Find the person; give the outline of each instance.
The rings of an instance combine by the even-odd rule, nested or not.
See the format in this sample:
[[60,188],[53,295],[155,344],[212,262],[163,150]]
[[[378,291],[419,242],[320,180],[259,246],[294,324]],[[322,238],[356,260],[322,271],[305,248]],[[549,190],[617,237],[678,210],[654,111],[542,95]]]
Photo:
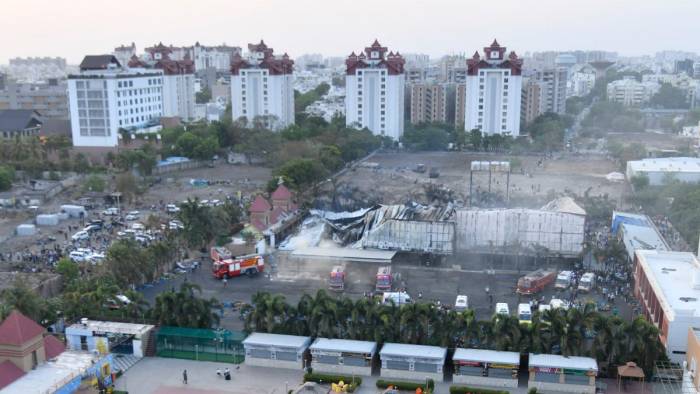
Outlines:
[[224,376],[225,380],[231,380],[231,376],[229,368],[225,368],[224,372]]
[[217,368],[216,372],[217,376],[221,377],[222,376],[222,372],[220,368]]
[[188,383],[188,378],[186,369],[184,370],[183,371],[183,383],[186,384]]
[[226,287],[227,285],[227,278],[224,277],[222,281],[223,281],[223,287]]

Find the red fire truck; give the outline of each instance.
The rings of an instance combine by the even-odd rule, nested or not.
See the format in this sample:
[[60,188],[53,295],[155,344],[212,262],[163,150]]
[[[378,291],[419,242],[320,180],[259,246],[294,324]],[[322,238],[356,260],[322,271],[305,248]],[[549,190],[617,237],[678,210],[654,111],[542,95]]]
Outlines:
[[344,291],[345,271],[344,267],[340,266],[334,266],[331,272],[328,285],[330,290],[335,291]]
[[263,272],[265,264],[263,257],[257,254],[253,254],[223,260],[213,261],[213,273],[216,278],[219,279],[229,278],[244,275],[253,276],[259,272]]
[[556,271],[552,269],[538,269],[520,278],[517,283],[517,288],[516,292],[520,294],[527,295],[534,294],[543,290],[546,285],[553,283],[557,275]]
[[392,291],[392,275],[390,266],[384,266],[379,268],[376,277],[376,283],[375,290],[379,292]]

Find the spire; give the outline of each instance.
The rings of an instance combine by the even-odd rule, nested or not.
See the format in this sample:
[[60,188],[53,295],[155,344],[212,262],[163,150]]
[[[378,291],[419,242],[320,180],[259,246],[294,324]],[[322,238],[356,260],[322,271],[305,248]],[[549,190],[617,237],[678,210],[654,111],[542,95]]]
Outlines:
[[381,46],[377,39],[375,37],[374,43],[373,41],[372,47],[381,47]]
[[496,39],[494,39],[493,44],[492,42],[491,47],[500,47],[500,46]]

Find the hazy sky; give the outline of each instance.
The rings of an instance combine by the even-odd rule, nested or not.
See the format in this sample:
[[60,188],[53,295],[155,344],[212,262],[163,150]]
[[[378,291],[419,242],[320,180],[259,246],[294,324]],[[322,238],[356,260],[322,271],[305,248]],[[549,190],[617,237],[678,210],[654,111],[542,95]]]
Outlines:
[[139,51],[159,41],[176,45],[191,45],[196,41],[208,45],[224,43],[241,46],[262,38],[278,52],[287,52],[292,56],[315,52],[331,55],[345,55],[363,48],[377,38],[392,50],[408,53],[425,53],[433,56],[462,52],[472,53],[497,38],[501,44],[519,53],[543,50],[594,49],[615,50],[624,55],[651,54],[664,48],[700,52],[700,1],[696,0],[399,0],[44,0],[0,0],[0,64],[15,56],[64,56],[71,63],[78,63],[84,54],[110,53],[115,46],[135,42]]

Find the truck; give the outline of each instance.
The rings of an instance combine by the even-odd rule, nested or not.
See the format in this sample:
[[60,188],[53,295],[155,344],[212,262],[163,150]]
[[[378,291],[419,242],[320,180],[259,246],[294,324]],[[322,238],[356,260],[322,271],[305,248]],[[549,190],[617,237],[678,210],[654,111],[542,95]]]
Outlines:
[[523,295],[529,295],[537,293],[543,290],[545,286],[555,281],[556,277],[556,271],[549,269],[538,269],[522,277],[518,280],[516,292]]
[[555,283],[555,288],[558,289],[564,289],[568,288],[571,284],[573,274],[572,271],[561,271],[557,276]]
[[230,259],[232,258],[232,254],[231,253],[227,248],[223,247],[212,247],[210,251],[210,255],[211,259],[213,262]]
[[578,290],[581,291],[588,292],[592,290],[594,285],[595,285],[595,274],[590,272],[586,272],[588,273],[583,274],[580,280],[579,281]]
[[263,257],[257,254],[252,254],[228,259],[213,261],[213,275],[218,279],[227,279],[233,277],[244,275],[253,276],[260,272],[263,272],[265,264]]
[[391,291],[392,287],[392,274],[390,266],[382,266],[384,267],[379,267],[376,276],[376,281],[375,290],[379,292]]
[[340,266],[336,266],[331,270],[328,284],[330,290],[335,291],[343,291],[344,289],[345,275],[345,271],[344,267]]

